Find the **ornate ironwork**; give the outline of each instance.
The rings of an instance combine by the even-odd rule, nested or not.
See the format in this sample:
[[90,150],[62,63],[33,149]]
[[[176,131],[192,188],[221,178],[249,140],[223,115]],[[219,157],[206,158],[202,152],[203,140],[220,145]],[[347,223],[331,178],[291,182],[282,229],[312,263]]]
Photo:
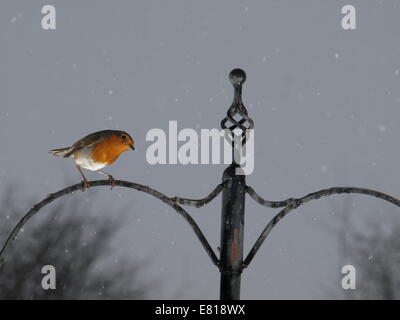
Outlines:
[[231,135],[233,135],[235,129],[240,129],[242,132],[242,145],[246,144],[246,130],[254,128],[254,122],[248,115],[247,109],[245,107],[242,101],[242,88],[243,84],[246,80],[246,76],[245,72],[241,69],[235,69],[230,72],[229,77],[230,81],[234,88],[234,98],[225,118],[221,121],[221,125],[222,129],[227,129],[231,131]]
[[[312,193],[300,198],[291,198],[281,201],[271,201],[263,199],[254,189],[246,185],[245,176],[235,174],[238,166],[233,156],[232,163],[224,172],[222,181],[207,197],[200,199],[190,199],[178,197],[171,198],[156,190],[141,184],[119,180],[115,182],[117,186],[135,189],[146,193],[162,201],[171,207],[187,221],[191,227],[214,264],[219,267],[221,274],[221,299],[232,300],[240,298],[240,288],[241,274],[244,268],[248,267],[274,226],[291,211],[308,202],[326,196],[349,193],[362,194],[382,199],[400,207],[400,200],[384,193],[369,189],[353,187],[336,187],[325,189]],[[226,116],[221,122],[221,127],[229,131],[232,144],[232,153],[234,153],[234,134],[236,129],[241,129],[241,147],[246,143],[247,130],[254,128],[254,121],[250,118],[242,100],[242,86],[246,79],[246,73],[240,69],[235,69],[230,72],[229,78],[234,88],[234,98],[232,104],[228,110]],[[222,192],[221,239],[220,260],[217,256],[194,219],[179,205],[185,205],[200,208],[215,199]],[[261,205],[270,208],[283,208],[268,223],[248,253],[247,257],[243,260],[243,240],[244,232],[245,196],[246,192],[253,199]],[[29,219],[33,217],[40,209],[57,199],[80,189],[82,184],[76,184],[49,195],[30,209],[21,219],[11,232],[0,252],[0,265],[3,260],[7,247]],[[109,186],[109,180],[89,181],[89,186]]]

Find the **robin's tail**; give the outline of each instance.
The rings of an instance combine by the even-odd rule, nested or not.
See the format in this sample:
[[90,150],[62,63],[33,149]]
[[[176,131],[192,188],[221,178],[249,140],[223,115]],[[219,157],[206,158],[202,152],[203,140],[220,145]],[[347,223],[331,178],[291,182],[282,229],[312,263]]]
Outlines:
[[70,151],[71,147],[66,147],[68,148],[54,149],[49,151],[49,153],[54,155],[57,156],[64,156]]

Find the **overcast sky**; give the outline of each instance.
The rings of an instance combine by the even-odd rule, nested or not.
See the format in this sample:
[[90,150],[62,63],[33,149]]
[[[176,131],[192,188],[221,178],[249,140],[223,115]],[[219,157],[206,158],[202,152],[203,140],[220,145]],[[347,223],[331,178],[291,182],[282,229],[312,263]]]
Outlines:
[[[68,146],[86,134],[107,128],[125,130],[135,139],[136,150],[127,152],[106,171],[116,178],[146,184],[168,195],[194,198],[203,197],[220,182],[225,165],[149,165],[146,160],[146,133],[153,128],[168,129],[168,121],[177,120],[179,129],[218,128],[232,100],[233,91],[227,76],[232,68],[241,67],[248,73],[242,97],[255,124],[255,170],[246,180],[261,195],[271,200],[298,197],[326,187],[350,185],[380,190],[399,197],[400,185],[398,166],[400,153],[398,147],[400,108],[400,3],[394,0],[332,1],[74,1],[1,0],[0,8],[0,193],[12,181],[24,190],[16,197],[33,204],[47,195],[81,179],[71,159],[56,158],[46,153],[50,149]],[[158,200],[132,190],[102,188],[66,197],[59,201],[93,201],[100,214],[113,215],[100,209],[104,203],[112,203],[117,208],[131,206],[131,221],[122,231],[114,246],[132,258],[152,257],[146,276],[150,279],[163,279],[162,288],[152,294],[154,298],[216,299],[219,295],[219,273],[184,220]],[[334,200],[322,199],[306,205],[280,222],[243,275],[242,299],[290,298],[325,298],[334,297],[324,287],[339,288],[340,267],[349,262],[339,259],[336,239],[320,225],[335,223],[335,207],[341,207],[344,196],[337,196]],[[221,198],[200,209],[188,208],[215,250],[219,243]],[[246,253],[276,210],[261,207],[248,197],[246,204],[245,247]],[[341,26],[341,7],[346,4],[353,4],[357,11],[357,30],[343,30]],[[50,3],[56,7],[56,30],[44,31],[41,26],[41,7]],[[355,194],[352,198],[355,213],[362,217],[367,208],[391,205]],[[102,178],[97,173],[87,173],[91,180]],[[35,228],[35,217],[26,227]]]

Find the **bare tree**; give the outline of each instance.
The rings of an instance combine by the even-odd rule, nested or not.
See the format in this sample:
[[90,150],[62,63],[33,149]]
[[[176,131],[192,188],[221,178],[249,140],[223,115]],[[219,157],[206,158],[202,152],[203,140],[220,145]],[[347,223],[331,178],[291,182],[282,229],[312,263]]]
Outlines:
[[[148,297],[149,287],[155,284],[141,282],[141,270],[148,264],[144,261],[133,262],[129,259],[115,254],[110,244],[125,219],[122,213],[118,214],[118,219],[104,218],[104,216],[94,215],[90,204],[84,202],[68,201],[51,208],[39,225],[31,225],[19,235],[19,240],[13,243],[0,272],[0,299],[144,299]],[[13,198],[14,191],[10,187],[0,201],[0,241],[4,241],[10,231],[10,227],[19,217],[21,213],[16,207],[16,203]],[[44,290],[40,284],[44,276],[41,272],[44,265],[53,265],[56,269],[56,290]],[[117,213],[113,212],[114,218]]]
[[338,237],[340,260],[353,265],[356,269],[356,283],[357,285],[355,290],[342,290],[342,297],[349,299],[383,299],[387,300],[400,299],[400,251],[400,218],[395,210],[388,206],[379,207],[375,210],[370,207],[363,218],[364,224],[359,220],[355,224],[352,213],[352,207],[349,199],[346,199],[342,208],[338,210],[339,224],[340,227],[335,230]]

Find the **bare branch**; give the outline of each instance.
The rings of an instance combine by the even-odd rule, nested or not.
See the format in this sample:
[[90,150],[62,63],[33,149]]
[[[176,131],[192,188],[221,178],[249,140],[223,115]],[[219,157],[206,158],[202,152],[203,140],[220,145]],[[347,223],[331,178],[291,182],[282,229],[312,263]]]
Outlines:
[[[116,180],[114,185],[121,187],[132,188],[146,193],[162,201],[170,206],[186,220],[192,228],[204,248],[214,264],[219,267],[219,260],[197,224],[186,210],[185,210],[170,198],[158,191],[147,186],[132,182]],[[82,184],[80,183],[65,188],[55,193],[50,194],[40,202],[36,204],[24,215],[11,232],[5,242],[0,252],[0,267],[3,262],[6,250],[11,241],[15,239],[20,231],[30,218],[36,214],[42,208],[57,199],[65,195],[74,193],[82,188]],[[89,181],[89,187],[105,186],[109,186],[109,180],[97,180],[95,181]]]
[[203,206],[207,204],[213,200],[213,199],[219,195],[219,194],[223,189],[226,183],[227,182],[224,182],[220,184],[206,197],[201,199],[191,199],[176,197],[171,198],[171,200],[179,204],[183,205],[192,206],[198,208]]
[[[267,225],[253,246],[243,263],[243,268],[246,268],[250,263],[269,234],[275,225],[285,216],[291,211],[308,202],[315,199],[318,199],[324,196],[328,196],[336,194],[352,193],[361,194],[367,195],[379,198],[387,201],[399,207],[400,207],[400,200],[381,192],[369,189],[353,187],[332,187],[334,188],[325,189],[309,194],[301,198],[285,200],[290,203],[276,215]],[[262,197],[261,200],[266,201],[262,199]]]

